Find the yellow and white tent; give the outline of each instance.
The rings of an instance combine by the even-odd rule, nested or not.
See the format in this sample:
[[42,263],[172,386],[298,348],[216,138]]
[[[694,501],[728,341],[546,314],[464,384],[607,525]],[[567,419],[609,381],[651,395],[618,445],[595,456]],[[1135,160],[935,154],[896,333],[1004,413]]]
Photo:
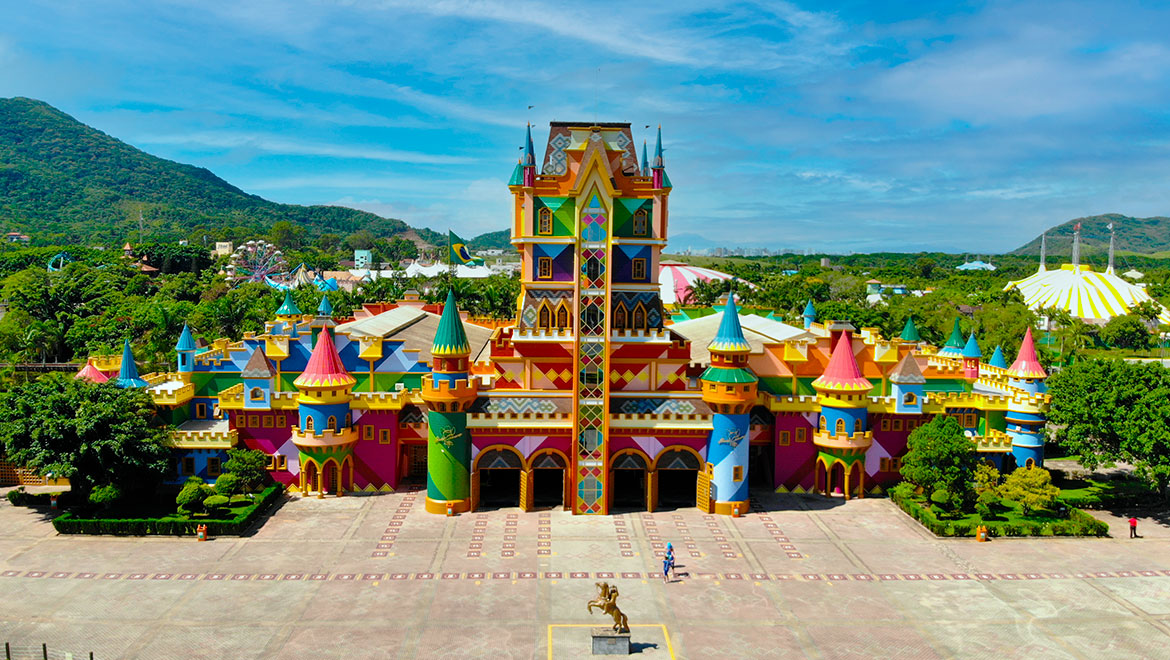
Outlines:
[[[1103,273],[1094,271],[1091,266],[1066,264],[1057,270],[1042,270],[1022,280],[1012,281],[1005,286],[1005,291],[1015,288],[1019,290],[1029,308],[1035,310],[1053,307],[1067,311],[1071,315],[1087,321],[1105,322],[1114,317],[1127,314],[1136,305],[1152,299],[1146,291],[1109,271]],[[1170,310],[1163,309],[1159,322],[1170,323]]]

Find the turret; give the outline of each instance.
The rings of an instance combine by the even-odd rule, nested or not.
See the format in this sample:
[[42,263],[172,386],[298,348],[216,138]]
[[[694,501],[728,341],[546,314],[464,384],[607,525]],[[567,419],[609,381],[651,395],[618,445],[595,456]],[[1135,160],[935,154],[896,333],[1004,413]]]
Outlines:
[[185,382],[190,382],[191,376],[194,370],[194,365],[193,361],[196,350],[196,346],[191,332],[188,325],[184,324],[182,331],[175,346],[177,365],[177,372]]
[[961,352],[961,356],[963,360],[964,377],[969,380],[976,380],[979,376],[979,367],[982,354],[979,346],[976,340],[974,333],[971,333],[964,347]]
[[805,330],[808,330],[815,321],[817,312],[812,300],[810,298],[807,302],[805,307],[801,315],[803,322],[803,326]]
[[315,316],[310,323],[310,327],[314,333],[320,332],[323,329],[330,331],[338,324],[332,319],[333,311],[333,307],[327,295],[323,294],[318,306]]
[[128,339],[125,339],[119,374],[115,382],[118,388],[142,388],[148,385],[144,380],[139,377],[139,373],[135,362],[133,353]]
[[526,130],[525,152],[521,162],[523,169],[523,186],[532,188],[535,184],[535,175],[536,167],[534,147],[531,131],[531,124],[528,124]]
[[944,346],[938,351],[938,355],[952,357],[961,357],[965,344],[960,325],[960,319],[956,316],[951,334]]
[[241,379],[244,385],[244,410],[266,410],[271,408],[271,397],[274,379],[277,373],[259,345],[253,349],[252,354],[241,373]]
[[477,399],[477,384],[469,375],[470,346],[457,307],[453,291],[449,291],[431,349],[433,371],[423,378],[422,397],[428,407],[428,445],[426,510],[431,513],[446,514],[448,507],[456,513],[470,510],[471,440],[466,428],[467,411]]
[[1007,369],[1006,359],[1001,346],[997,345],[988,363],[991,366],[1003,369]]
[[652,186],[657,189],[671,188],[672,186],[665,170],[663,154],[662,141],[661,125],[658,126],[655,154],[652,167]]
[[865,455],[872,442],[872,433],[868,427],[868,395],[873,386],[862,374],[854,356],[850,331],[841,331],[824,373],[811,384],[817,392],[820,409],[820,422],[813,440],[819,451],[814,477],[825,495],[841,491],[847,499],[851,497],[855,487],[858,497],[864,497],[865,477]]
[[[1046,405],[1036,399],[1013,396],[1005,416],[1008,434],[1012,440],[1012,453],[1018,466],[1043,466],[1044,431],[1046,422]],[[1016,360],[1009,369],[1009,384],[1029,395],[1046,393],[1045,381],[1048,375],[1038,361],[1030,326],[1026,331]]]
[[646,141],[644,140],[641,165],[640,170],[640,175],[644,177],[651,177],[651,172],[648,157],[648,149]]
[[294,302],[291,290],[286,289],[284,298],[282,303],[276,312],[276,317],[277,321],[292,322],[299,320],[302,315],[301,311]]
[[908,354],[897,363],[888,376],[891,386],[891,395],[895,401],[895,411],[899,414],[921,414],[924,401],[924,389],[926,380],[914,355]]
[[740,515],[748,511],[749,413],[756,400],[758,379],[746,365],[751,348],[744,336],[733,297],[729,296],[725,306],[717,334],[707,347],[711,357],[711,365],[700,375],[700,384],[704,401],[712,411],[712,430],[707,447],[707,462],[711,465],[710,490],[714,513]]
[[914,322],[912,317],[908,317],[900,336],[901,340],[908,343],[920,343],[922,340]]
[[326,492],[334,491],[340,496],[345,488],[353,488],[353,447],[358,438],[351,415],[350,404],[356,379],[345,369],[330,333],[322,328],[304,371],[293,382],[297,388],[298,426],[291,438],[300,451],[300,483],[303,494],[316,489],[319,498]]

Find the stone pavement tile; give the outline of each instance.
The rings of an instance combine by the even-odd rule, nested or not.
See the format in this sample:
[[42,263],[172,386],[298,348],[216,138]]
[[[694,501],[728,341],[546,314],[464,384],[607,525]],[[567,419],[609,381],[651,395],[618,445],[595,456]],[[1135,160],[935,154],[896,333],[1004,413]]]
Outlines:
[[110,625],[96,623],[51,620],[15,623],[0,620],[0,643],[7,641],[11,643],[14,658],[42,658],[42,644],[47,644],[52,658],[63,658],[65,653],[72,653],[75,658],[82,660],[92,651],[96,659],[102,660],[127,658],[129,650],[152,628],[152,624],[126,622]]
[[105,621],[122,623],[129,621],[158,621],[190,590],[190,582],[173,579],[167,580],[108,580],[107,579],[69,580],[75,584],[68,597],[62,600],[52,614],[56,618],[83,621]]
[[806,630],[816,645],[821,657],[827,660],[834,660],[846,658],[884,659],[898,659],[913,658],[917,660],[943,658],[926,639],[913,628],[902,624],[888,624],[859,621],[842,624],[820,624],[807,626]]
[[[858,572],[856,565],[833,542],[825,540],[808,541],[804,540],[791,544],[781,544],[774,541],[751,541],[746,544],[751,552],[764,568],[766,573],[813,573]],[[802,558],[794,559],[788,556],[788,551],[783,545],[792,545]]]
[[404,641],[409,632],[406,627],[400,624],[363,621],[359,623],[343,622],[325,625],[308,622],[298,624],[283,643],[276,657],[283,658],[301,658],[317,660],[350,660],[357,658],[374,660],[400,658]]
[[205,625],[166,626],[154,629],[153,635],[137,652],[128,657],[144,660],[154,660],[160,658],[176,658],[217,660],[225,658],[254,658],[263,657],[263,650],[277,629],[262,618],[250,621],[246,618],[221,617],[217,623]]
[[785,581],[773,583],[779,595],[775,598],[782,603],[779,607],[792,616],[806,622],[840,620],[845,613],[869,620],[899,620],[905,618],[900,610],[896,608],[881,585],[875,582],[846,581],[829,583],[825,582]]
[[991,584],[974,580],[954,580],[936,581],[924,579],[916,581],[892,580],[879,582],[879,587],[890,604],[911,620],[929,621],[943,615],[947,620],[964,621],[1001,621],[1011,619],[1018,615],[1015,608],[1001,597]]
[[[1114,512],[1099,510],[1091,510],[1087,512],[1094,517],[1105,522],[1109,525],[1110,536],[1128,539],[1129,533],[1128,519],[1132,515],[1127,512],[1121,511]],[[1138,515],[1138,534],[1147,539],[1170,539],[1170,526],[1151,517]]]
[[672,644],[678,658],[751,658],[785,660],[814,657],[806,653],[797,633],[789,626],[766,623],[760,624],[745,623],[738,625],[690,625],[670,630]]
[[936,647],[949,653],[956,658],[1026,658],[1030,660],[1073,660],[1078,657],[1047,635],[1039,623],[1034,622],[1006,625],[1002,623],[972,623],[948,621],[945,625],[929,624],[925,626],[927,636],[933,640]]
[[1097,580],[1094,584],[1106,589],[1122,599],[1150,614],[1159,616],[1170,615],[1170,578],[1164,577],[1145,577],[1102,579]]
[[0,578],[0,600],[7,606],[19,604],[19,611],[10,611],[0,617],[19,614],[23,617],[30,616],[51,616],[57,605],[77,587],[76,580],[66,579],[52,579],[47,576],[36,578],[12,577]]
[[778,609],[767,585],[755,586],[751,580],[701,579],[691,579],[663,585],[669,610],[681,622],[716,622],[735,625],[739,622],[774,622],[788,617]]
[[[870,540],[879,541],[892,538],[904,538],[916,532],[909,527],[916,523],[897,511],[891,511],[884,507],[871,507],[867,508],[863,506],[856,509],[850,508],[819,515],[819,520],[829,528],[832,534],[844,540]],[[865,500],[866,504],[870,503],[885,504],[886,502],[875,500]]]
[[457,611],[446,616],[431,620],[421,632],[415,657],[436,660],[507,659],[530,659],[538,656],[535,650],[546,648],[547,631],[544,625],[507,623],[507,622],[464,624],[459,620]]
[[955,561],[953,556],[943,551],[942,547],[932,543],[916,540],[898,538],[881,541],[853,541],[846,543],[849,550],[858,557],[871,572],[879,574],[897,574],[912,573],[916,574],[964,572],[964,567]]
[[829,538],[818,524],[811,517],[818,514],[801,512],[795,513],[775,514],[771,516],[789,538],[798,538],[806,541],[825,541]]
[[[232,573],[291,573],[302,572],[333,563],[339,552],[346,546],[359,546],[366,551],[364,555],[368,558],[370,549],[374,547],[375,542],[358,540],[347,542],[334,540],[330,541],[306,540],[293,544],[282,541],[263,541],[245,538],[231,556]],[[201,562],[185,566],[181,569],[188,572],[215,572],[217,563]]]
[[[177,606],[166,612],[167,617],[194,623],[211,623],[227,621],[256,621],[273,622],[290,619],[299,613],[316,586],[302,581],[287,581],[281,580],[261,581],[253,577],[248,580],[233,580],[230,575],[222,580],[202,580],[182,581],[187,585],[189,590]],[[141,583],[142,590],[152,588],[154,580],[146,580]]]
[[1085,580],[1073,579],[1052,580],[996,580],[993,585],[996,592],[1016,610],[1040,618],[1105,618],[1131,615],[1128,609],[1095,588]]
[[[485,623],[524,619],[526,614],[533,613],[537,603],[539,586],[537,579],[517,579],[514,585],[511,580],[480,580],[477,586],[476,581],[463,578],[448,580],[439,575],[435,579],[434,593],[426,620],[437,621],[454,617],[462,625],[479,622]],[[581,606],[584,609],[584,600],[580,600]]]
[[173,570],[187,562],[201,561],[212,562],[219,561],[233,546],[235,539],[212,543],[200,543],[192,539],[172,537],[146,538],[123,538],[119,537],[63,535],[38,542],[27,551],[9,559],[5,567],[61,571],[95,571],[96,565],[106,572],[130,572],[150,570]]
[[363,580],[361,574],[347,580],[337,577],[351,574],[336,574],[326,580],[305,585],[307,595],[297,604],[287,610],[295,614],[297,622],[308,623],[316,622],[343,624],[354,621],[355,613],[361,613],[361,619],[370,616],[393,615],[400,625],[421,620],[432,589],[429,584],[408,578],[399,580],[391,579],[389,575],[375,582]]
[[[0,566],[14,558],[25,553],[37,543],[40,539],[25,537],[14,537],[5,529],[5,534],[4,538],[0,538]],[[4,518],[0,516],[0,529],[3,529]]]
[[4,528],[6,536],[10,537],[36,539],[54,536],[56,532],[49,523],[53,515],[49,510],[38,507],[15,507],[9,504],[7,499],[0,499],[0,528]]
[[1062,645],[1075,650],[1081,657],[1115,660],[1144,660],[1167,657],[1167,649],[1170,644],[1170,637],[1151,625],[1135,619],[1121,620],[1114,619],[1099,621],[1088,620],[1068,621],[1051,620],[1038,623],[1051,637],[1059,639]]

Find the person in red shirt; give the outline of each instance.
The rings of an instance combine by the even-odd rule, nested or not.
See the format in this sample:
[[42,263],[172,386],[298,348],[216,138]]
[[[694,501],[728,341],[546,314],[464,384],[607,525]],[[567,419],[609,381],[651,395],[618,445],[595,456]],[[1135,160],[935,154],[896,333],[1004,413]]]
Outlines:
[[1136,533],[1137,525],[1137,521],[1136,517],[1131,516],[1128,521],[1130,529],[1130,538],[1138,538],[1137,531]]

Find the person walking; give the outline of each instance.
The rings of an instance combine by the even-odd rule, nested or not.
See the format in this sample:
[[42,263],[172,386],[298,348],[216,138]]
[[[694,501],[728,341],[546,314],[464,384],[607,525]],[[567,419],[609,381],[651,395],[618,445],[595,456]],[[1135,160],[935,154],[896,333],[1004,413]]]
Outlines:
[[668,542],[666,549],[666,553],[663,558],[663,578],[664,582],[668,582],[670,572],[674,569],[675,561],[672,544]]
[[1137,521],[1136,517],[1132,516],[1128,520],[1130,531],[1130,538],[1139,538],[1137,534]]

